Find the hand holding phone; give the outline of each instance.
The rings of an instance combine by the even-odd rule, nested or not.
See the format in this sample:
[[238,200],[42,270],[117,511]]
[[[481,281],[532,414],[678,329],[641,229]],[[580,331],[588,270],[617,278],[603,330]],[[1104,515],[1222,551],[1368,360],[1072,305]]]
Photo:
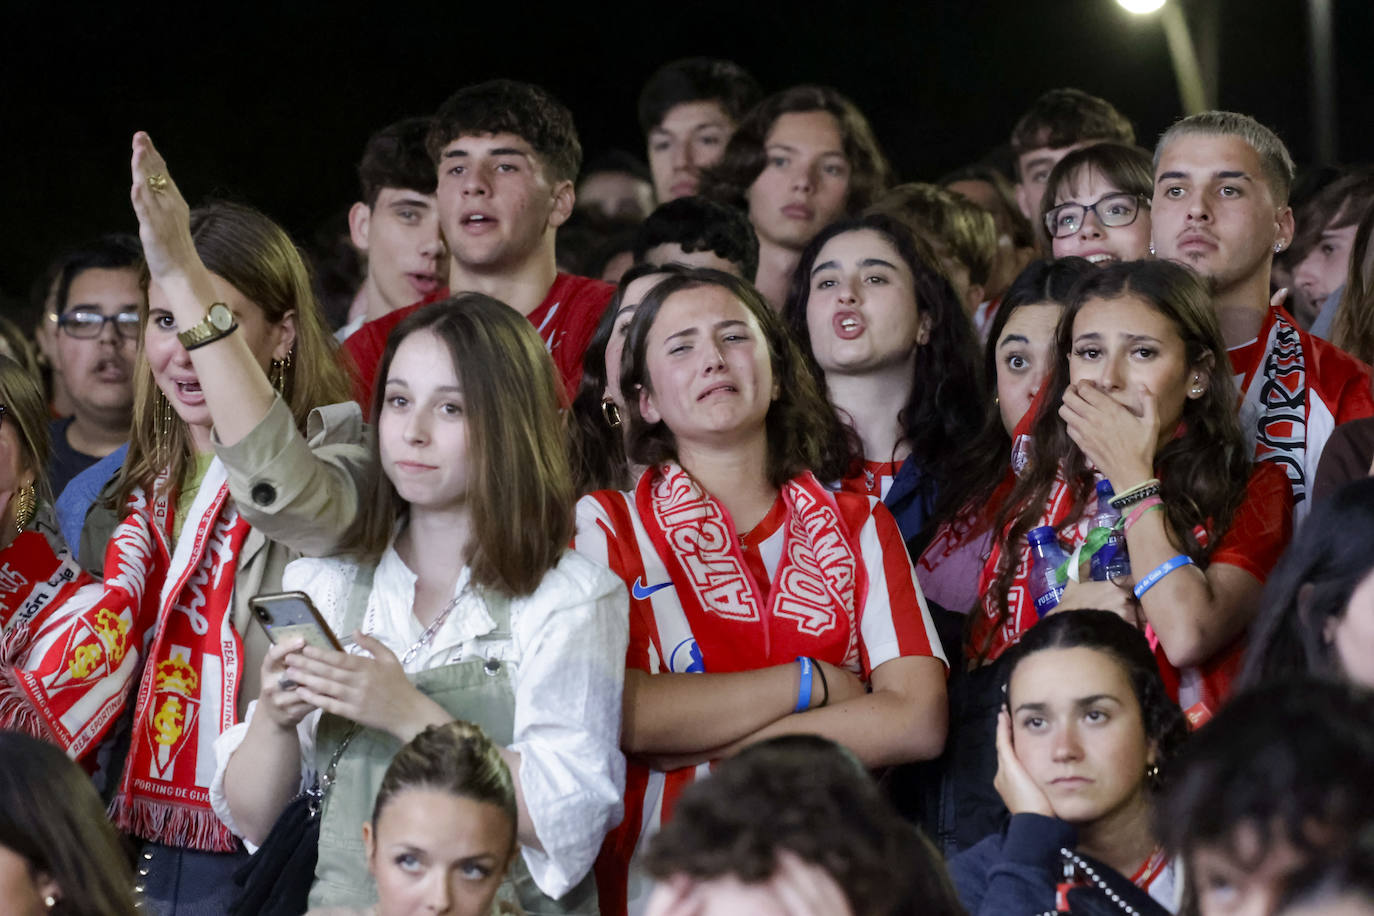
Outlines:
[[307,595],[297,591],[254,596],[249,602],[255,618],[265,631],[270,641],[274,644],[293,638],[303,638],[307,645],[344,652],[343,646],[327,625]]

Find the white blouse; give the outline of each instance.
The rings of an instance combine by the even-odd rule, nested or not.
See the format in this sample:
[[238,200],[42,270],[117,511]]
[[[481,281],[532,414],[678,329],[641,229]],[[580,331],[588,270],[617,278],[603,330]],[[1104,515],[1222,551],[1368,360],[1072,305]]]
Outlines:
[[[510,637],[488,636],[496,626],[479,596],[463,593],[469,570],[462,570],[454,592],[460,599],[429,645],[405,669],[411,673],[475,658],[499,658],[508,666],[516,698],[512,750],[520,755],[519,786],[543,852],[523,846],[522,854],[538,887],[550,897],[560,898],[589,872],[605,835],[621,818],[626,763],[619,747],[625,657],[628,638],[628,598],[622,581],[609,570],[567,550],[556,567],[547,573],[533,595],[510,601]],[[378,563],[362,629],[401,659],[424,631],[412,612],[416,578],[390,546]],[[342,642],[349,634],[339,632],[357,565],[350,560],[301,558],[285,567],[282,588],[306,592]],[[217,766],[209,792],[215,812],[231,831],[242,837],[226,803],[223,781],[229,758],[242,742],[257,701],[249,705],[245,721],[230,728],[216,741]],[[315,782],[315,735],[320,715],[316,710],[299,723],[303,789]]]

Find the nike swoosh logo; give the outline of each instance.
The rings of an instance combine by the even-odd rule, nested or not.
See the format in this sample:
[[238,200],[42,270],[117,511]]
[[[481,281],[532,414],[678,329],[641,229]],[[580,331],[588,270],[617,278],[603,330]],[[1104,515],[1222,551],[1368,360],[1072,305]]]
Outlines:
[[670,581],[650,586],[643,584],[643,579],[639,576],[632,585],[632,594],[635,599],[644,599],[650,597],[654,592],[670,587],[674,584]]

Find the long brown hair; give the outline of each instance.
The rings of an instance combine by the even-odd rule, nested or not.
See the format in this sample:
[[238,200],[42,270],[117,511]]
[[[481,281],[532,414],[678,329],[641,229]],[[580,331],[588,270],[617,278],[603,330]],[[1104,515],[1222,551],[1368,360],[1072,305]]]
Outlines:
[[[468,433],[468,501],[473,533],[465,560],[474,584],[512,597],[531,594],[565,550],[573,535],[575,494],[569,462],[567,429],[559,408],[560,383],[551,360],[532,324],[501,301],[476,293],[466,293],[412,312],[391,333],[376,377],[371,420],[375,429],[384,405],[386,383],[398,345],[413,332],[429,331],[442,340],[450,353],[461,388]],[[363,491],[363,510],[349,538],[356,553],[373,561],[386,549],[397,520],[407,508],[381,467],[378,437],[373,436],[369,480]]]
[[[1021,559],[1020,547],[1027,532],[1036,526],[1048,502],[1057,473],[1062,472],[1070,488],[1071,504],[1061,530],[1078,524],[1096,481],[1085,455],[1073,441],[1057,412],[1069,381],[1069,360],[1076,316],[1088,301],[1129,296],[1139,299],[1170,320],[1184,342],[1186,363],[1190,368],[1210,364],[1207,387],[1200,398],[1185,400],[1179,434],[1156,452],[1153,466],[1161,481],[1165,518],[1174,542],[1201,566],[1229,526],[1243,497],[1253,460],[1234,409],[1237,397],[1217,319],[1202,281],[1189,269],[1161,259],[1113,264],[1088,274],[1076,285],[1057,331],[1056,357],[1040,409],[1033,422],[1030,461],[1000,513],[994,531],[1002,533],[1002,553],[993,588],[998,607],[997,631],[1010,613],[1006,597]],[[1200,526],[1210,534],[1204,547],[1193,530]],[[982,657],[988,646],[975,647]]]
[[[349,399],[347,376],[337,360],[337,345],[325,323],[300,252],[283,229],[263,213],[243,205],[220,202],[193,211],[189,220],[195,249],[208,270],[224,279],[262,311],[268,323],[275,324],[294,312],[295,338],[283,379],[283,397],[302,433],[312,408]],[[172,411],[172,421],[160,430],[159,412],[171,410],[153,377],[143,350],[149,312],[146,294],[149,278],[146,266],[143,272],[144,297],[139,306],[140,328],[130,446],[117,486],[115,506],[124,506],[133,490],[140,487],[151,496],[158,474],[168,471],[167,486],[177,486],[194,460],[194,449],[187,425]]]
[[629,327],[622,365],[621,389],[631,420],[625,449],[630,460],[651,467],[677,458],[676,437],[663,421],[649,424],[640,412],[639,389],[653,391],[647,363],[647,338],[660,310],[670,296],[705,287],[722,287],[741,303],[757,322],[768,349],[773,378],[778,394],[766,414],[769,483],[778,488],[807,469],[825,482],[849,475],[860,455],[856,433],[840,420],[782,318],[747,281],[714,269],[696,268],[665,279],[652,288],[638,307]]
[[1348,275],[1333,324],[1332,343],[1366,363],[1374,362],[1374,208],[1371,208],[1360,221],[1353,240]]

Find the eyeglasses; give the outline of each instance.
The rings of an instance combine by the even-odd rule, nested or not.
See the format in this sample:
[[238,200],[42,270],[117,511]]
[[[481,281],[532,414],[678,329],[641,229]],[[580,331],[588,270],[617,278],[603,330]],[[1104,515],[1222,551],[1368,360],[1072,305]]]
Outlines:
[[1046,228],[1052,238],[1063,238],[1077,233],[1084,223],[1087,213],[1092,212],[1103,227],[1116,228],[1131,225],[1137,218],[1144,199],[1139,195],[1123,192],[1119,192],[1104,196],[1092,204],[1086,206],[1075,202],[1065,203],[1046,212],[1044,219]]
[[83,311],[74,311],[57,316],[56,321],[59,327],[72,337],[82,339],[93,339],[101,335],[107,322],[113,323],[117,333],[120,337],[130,340],[136,340],[139,333],[139,314],[135,311],[123,311],[111,316],[106,316],[97,312]]

